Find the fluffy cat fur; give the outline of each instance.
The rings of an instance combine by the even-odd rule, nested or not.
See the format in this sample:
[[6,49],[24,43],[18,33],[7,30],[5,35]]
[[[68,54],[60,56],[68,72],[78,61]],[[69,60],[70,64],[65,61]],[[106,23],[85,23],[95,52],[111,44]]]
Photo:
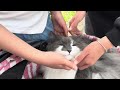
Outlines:
[[[41,67],[41,70],[44,74],[44,78],[47,79],[120,79],[120,55],[117,53],[112,53],[106,52],[96,63],[96,64],[86,69],[81,71],[79,70],[71,70],[55,69],[44,66]],[[56,34],[51,33],[50,38],[48,41],[47,50],[49,51],[53,51],[57,53],[59,53],[63,55],[69,60],[73,60],[75,57],[76,56],[89,44],[92,42],[92,41],[85,37],[81,35],[79,36],[71,36],[67,37],[55,35]]]

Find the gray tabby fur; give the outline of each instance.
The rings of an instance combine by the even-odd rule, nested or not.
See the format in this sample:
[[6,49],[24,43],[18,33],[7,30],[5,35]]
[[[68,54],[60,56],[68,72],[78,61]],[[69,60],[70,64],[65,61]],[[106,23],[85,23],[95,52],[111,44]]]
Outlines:
[[[120,79],[120,56],[119,54],[114,52],[112,53],[107,52],[107,53],[104,54],[96,63],[96,64],[86,69],[81,71],[79,70],[78,70],[76,75],[76,79],[80,79],[78,78],[83,79]],[[82,36],[83,35],[79,36],[73,36],[65,37],[56,35],[52,33],[50,36],[50,40],[49,38],[48,43],[47,50],[49,51],[53,51],[58,47],[60,46],[58,45],[63,45],[63,49],[61,50],[69,50],[71,49],[70,45],[70,41],[71,39],[74,40],[74,45],[80,48],[81,52],[88,44],[90,44],[92,41],[87,38]],[[96,73],[99,74],[100,78],[94,78],[93,75],[94,74]]]

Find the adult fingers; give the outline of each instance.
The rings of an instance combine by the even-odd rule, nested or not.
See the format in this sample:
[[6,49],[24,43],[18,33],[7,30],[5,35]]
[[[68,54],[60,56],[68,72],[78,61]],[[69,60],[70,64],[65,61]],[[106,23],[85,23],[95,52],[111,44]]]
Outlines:
[[69,28],[73,22],[74,22],[75,18],[74,16],[69,22]]
[[77,70],[77,65],[72,62],[68,60],[64,60],[63,66],[64,65],[66,67],[76,70]]
[[84,51],[79,54],[81,55],[79,55],[75,58],[74,62],[76,65],[82,61],[82,60],[88,56],[88,53],[85,51]]
[[81,70],[83,70],[89,67],[91,65],[85,65],[81,67],[78,68]]
[[63,27],[63,32],[64,36],[68,36],[68,29],[66,24],[64,25],[63,25],[62,29]]
[[74,32],[70,31],[68,32],[73,36],[77,36]]
[[79,22],[75,19],[71,24],[69,28],[69,32],[70,31],[74,29],[77,28],[78,23]]
[[[87,68],[87,66],[89,67],[89,66],[92,66],[94,63],[92,59],[91,60],[89,56],[87,57],[78,64],[79,70],[80,68],[82,69],[83,68],[84,69],[84,68]],[[88,65],[86,66],[86,65]],[[86,66],[86,67],[85,66]]]

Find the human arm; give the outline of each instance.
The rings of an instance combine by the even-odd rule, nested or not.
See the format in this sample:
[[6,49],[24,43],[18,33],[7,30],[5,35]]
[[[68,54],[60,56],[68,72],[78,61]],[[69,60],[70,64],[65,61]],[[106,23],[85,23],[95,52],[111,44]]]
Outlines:
[[9,52],[16,55],[21,57],[25,59],[38,64],[42,64],[48,66],[48,67],[59,68],[69,69],[77,67],[73,64],[73,63],[65,59],[63,56],[53,52],[46,52],[40,51],[34,48],[19,38],[7,30],[4,26],[0,25],[0,48]]
[[[77,56],[74,62],[76,64],[78,64],[79,69],[82,70],[87,68],[95,64],[98,59],[105,53],[105,48],[104,50],[103,45],[106,49],[107,50],[113,47],[113,45],[106,36],[104,37],[100,39],[99,38],[99,42],[102,43],[100,44],[96,41],[95,41],[91,43],[82,51],[78,57]],[[100,45],[102,44],[103,46]]]
[[119,45],[120,45],[120,17],[119,17],[115,20],[114,25],[115,26],[111,29],[113,30],[111,30],[107,33],[106,34],[106,35],[110,41],[115,47]]
[[[104,48],[96,41],[94,42],[93,42],[85,48],[81,54],[76,58],[75,63],[79,65],[77,66],[82,70],[91,66],[95,64],[96,62],[105,52]],[[107,33],[106,32],[106,36],[102,37],[104,38],[99,39],[100,42],[106,49],[107,50],[115,46],[115,47],[119,45],[120,45],[120,17],[116,19],[114,23],[114,27]]]
[[80,33],[81,35],[80,30],[79,31],[77,27],[79,23],[80,22],[81,22],[85,16],[86,12],[87,11],[76,11],[76,13],[72,18],[69,23],[69,31],[71,35],[80,35]]
[[68,29],[65,21],[62,15],[61,11],[51,11],[51,18],[52,20],[55,33],[59,35],[68,36]]

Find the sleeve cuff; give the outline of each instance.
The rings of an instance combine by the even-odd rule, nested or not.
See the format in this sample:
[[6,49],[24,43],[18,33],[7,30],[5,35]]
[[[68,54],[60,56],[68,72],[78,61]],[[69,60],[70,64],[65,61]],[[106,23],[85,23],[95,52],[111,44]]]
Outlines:
[[120,32],[117,28],[113,28],[111,31],[106,34],[107,37],[110,41],[115,47],[119,45],[120,45]]

